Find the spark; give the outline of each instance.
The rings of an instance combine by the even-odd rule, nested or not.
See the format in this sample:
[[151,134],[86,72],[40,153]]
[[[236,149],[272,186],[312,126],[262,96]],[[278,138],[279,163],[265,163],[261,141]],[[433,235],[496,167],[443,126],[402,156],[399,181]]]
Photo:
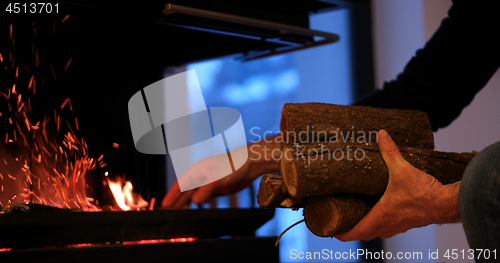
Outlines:
[[39,54],[38,56],[38,51],[36,48],[35,50],[35,67],[38,67],[40,65]]
[[28,87],[28,89],[31,89],[33,83],[34,77],[34,75],[32,75],[29,82]]
[[19,112],[23,109],[24,105],[24,102],[22,102],[18,109],[18,113]]
[[70,15],[71,14],[66,15],[61,21],[61,23],[62,23],[68,19]]
[[[11,166],[20,171],[24,172],[24,177],[19,177],[18,173],[6,174],[10,179],[19,181],[21,192],[8,201],[10,205],[14,199],[19,196],[22,203],[36,203],[58,207],[78,207],[85,211],[101,210],[90,202],[98,201],[86,195],[87,185],[85,181],[87,172],[95,168],[96,164],[88,155],[87,143],[81,138],[77,137],[72,128],[69,121],[63,118],[54,109],[54,123],[49,122],[50,118],[44,117],[42,122],[32,118],[30,99],[25,95],[27,90],[32,89],[34,95],[36,91],[36,79],[34,75],[34,67],[38,68],[38,80],[45,84],[43,73],[49,68],[53,79],[57,82],[57,77],[61,78],[60,73],[56,74],[57,64],[50,64],[47,69],[40,61],[45,56],[44,50],[37,49],[34,43],[31,43],[31,53],[27,52],[31,57],[26,63],[17,56],[16,50],[6,51],[0,55],[0,64],[8,59],[10,63],[3,65],[6,72],[17,79],[22,78],[27,81],[18,82],[7,88],[1,94],[7,101],[8,112],[6,117],[10,124],[14,125],[12,133],[6,131],[5,136],[6,143],[16,143],[25,155],[12,156],[8,163],[5,158],[3,161],[7,167]],[[59,133],[47,134],[50,126],[56,126],[58,132],[66,127],[60,127],[60,121],[65,121],[68,127],[69,132],[62,134],[64,138],[60,138]],[[40,23],[32,22],[33,34],[51,34],[40,29]],[[22,39],[16,38],[13,29],[13,24],[10,24],[10,38],[13,44],[19,43]],[[61,107],[61,111],[67,105],[70,111],[74,110],[68,97]],[[72,61],[70,57],[65,64],[64,71],[66,73]],[[78,132],[79,128],[78,119],[74,116],[74,127]],[[58,21],[53,23],[52,34],[55,34]],[[101,167],[105,166],[101,156],[99,163]],[[18,71],[22,63],[21,70],[26,70],[27,74]],[[68,14],[61,22],[65,21],[69,16]],[[16,162],[24,164],[21,168]],[[4,177],[0,172],[0,177],[3,181]],[[0,185],[1,190],[4,191],[4,186]],[[12,93],[17,97],[11,97]]]
[[67,63],[64,69],[64,72],[66,72],[72,60],[72,58],[70,58]]
[[28,120],[29,119],[25,119],[25,123],[28,130],[29,131],[31,131],[30,125],[31,126]]
[[111,145],[115,148],[119,148],[119,144],[118,143],[114,143]]
[[69,97],[67,98],[66,98],[60,107],[61,111],[63,109],[68,102],[69,101]]
[[77,132],[79,129],[79,127],[77,117],[73,118],[75,119],[75,125]]
[[29,69],[22,59],[19,59],[19,60],[24,67],[25,71],[28,73],[29,73]]

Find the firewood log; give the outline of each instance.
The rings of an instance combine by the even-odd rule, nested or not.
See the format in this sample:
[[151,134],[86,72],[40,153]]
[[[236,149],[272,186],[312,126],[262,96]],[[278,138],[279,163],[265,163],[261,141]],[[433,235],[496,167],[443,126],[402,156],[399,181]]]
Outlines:
[[344,195],[328,196],[321,196],[308,198],[305,203],[303,212],[306,225],[311,232],[316,235],[322,237],[329,237],[346,232],[356,225],[369,211],[379,198],[376,196],[354,195]]
[[257,196],[257,200],[260,207],[269,207],[292,208],[298,208],[302,207],[302,203],[290,197],[282,181],[282,178],[280,174],[267,174],[262,177],[259,188]]
[[[313,234],[324,237],[331,236],[348,231],[367,214],[369,210],[384,192],[388,181],[388,173],[387,168],[378,148],[377,135],[379,130],[384,129],[390,134],[405,159],[415,167],[433,176],[443,184],[453,183],[460,180],[467,165],[476,153],[450,153],[434,151],[434,140],[429,120],[424,112],[413,110],[384,109],[361,106],[349,106],[315,103],[304,103],[300,104],[284,104],[280,126],[282,139],[281,168],[282,180],[280,186],[267,191],[267,198],[273,196],[287,199],[303,205],[306,224]],[[277,201],[268,201],[269,204],[281,203]]]
[[[291,197],[299,200],[311,196],[323,196],[344,193],[355,193],[371,195],[382,195],[388,183],[388,172],[387,168],[376,143],[368,143],[364,145],[354,145],[342,143],[315,143],[313,144],[295,144],[290,147],[283,148],[280,162],[283,181]],[[420,149],[409,147],[399,147],[403,157],[411,164],[417,168],[433,176],[444,184],[454,183],[461,180],[462,175],[467,165],[476,153],[455,153],[439,152],[426,149]]]
[[333,141],[346,142],[351,141],[357,143],[376,142],[376,134],[379,130],[384,129],[389,133],[398,146],[418,147],[424,149],[434,149],[434,143],[432,131],[427,115],[424,112],[415,110],[402,110],[377,108],[365,106],[351,106],[317,103],[300,103],[298,104],[285,104],[282,111],[282,116],[280,124],[280,128],[282,135],[282,148],[293,143],[308,143]]

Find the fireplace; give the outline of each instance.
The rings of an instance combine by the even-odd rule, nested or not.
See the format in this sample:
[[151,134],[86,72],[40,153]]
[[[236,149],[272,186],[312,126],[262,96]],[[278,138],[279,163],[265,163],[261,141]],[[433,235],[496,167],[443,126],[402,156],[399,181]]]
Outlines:
[[[261,238],[254,236],[254,231],[273,216],[274,210],[250,209],[197,209],[195,210],[174,210],[93,212],[47,211],[40,212],[3,214],[0,226],[3,234],[0,239],[0,247],[10,248],[0,253],[0,259],[4,262],[26,262],[30,260],[37,262],[108,262],[136,262],[140,260],[147,262],[164,262],[168,260],[196,261],[211,258],[226,261],[238,260],[244,262],[278,262],[278,250],[274,245],[275,237]],[[224,235],[231,238],[219,238]]]
[[[129,127],[127,107],[128,99],[140,89],[162,78],[165,67],[182,65],[191,61],[237,54],[242,61],[337,41],[338,35],[308,30],[308,12],[338,8],[340,1],[310,1],[305,4],[300,2],[278,1],[272,4],[260,0],[237,5],[232,1],[173,1],[169,4],[157,1],[132,5],[124,4],[116,6],[100,1],[68,1],[59,3],[59,13],[25,14],[12,14],[1,17],[0,58],[0,75],[3,100],[1,104],[2,122],[6,137],[2,150],[1,209],[16,203],[41,204],[48,207],[28,206],[28,211],[17,210],[8,214],[0,214],[0,260],[7,262],[33,260],[37,262],[140,261],[200,261],[208,258],[220,261],[278,262],[278,249],[274,244],[277,237],[255,237],[255,230],[273,217],[273,210],[231,208],[225,209],[164,210],[158,207],[136,211],[111,211],[89,212],[96,207],[113,207],[106,179],[108,175],[125,175],[146,201],[161,200],[167,190],[165,157],[139,154],[135,149]],[[61,179],[57,184],[64,184],[69,173],[75,173],[75,184],[85,196],[54,203],[41,201],[42,189],[57,188],[40,180],[42,168],[47,175],[52,169]],[[40,144],[36,139],[45,140],[43,130],[61,142]],[[68,157],[61,163],[63,156],[71,151],[78,152],[76,161]],[[53,160],[58,155],[55,166],[41,166],[46,159]],[[8,166],[20,173],[5,172]],[[17,121],[8,117],[18,112]],[[47,208],[52,206],[74,210]],[[86,171],[76,169],[76,163]]]

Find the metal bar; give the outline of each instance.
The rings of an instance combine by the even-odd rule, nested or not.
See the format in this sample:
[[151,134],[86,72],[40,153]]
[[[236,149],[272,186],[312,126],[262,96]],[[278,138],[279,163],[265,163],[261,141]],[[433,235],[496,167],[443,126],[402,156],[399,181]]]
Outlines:
[[252,26],[269,29],[278,30],[283,35],[289,33],[298,34],[308,36],[318,36],[323,37],[331,41],[328,43],[334,42],[339,40],[339,36],[336,34],[319,31],[301,27],[294,26],[245,17],[233,15],[210,11],[167,3],[163,12],[166,15],[174,13],[178,13],[200,17],[234,23],[250,26]]
[[118,262],[125,263],[130,262],[134,263],[141,262],[155,263],[174,262],[236,262],[243,263],[250,262],[252,263],[257,262],[262,263],[279,262],[279,247],[275,246],[276,236],[271,237],[239,237],[228,239],[199,239],[192,242],[179,243],[163,242],[154,244],[132,244],[128,245],[116,244],[112,244],[90,245],[78,247],[61,247],[26,249],[0,252],[0,262],[26,262],[49,263],[57,262],[80,263],[103,263]]
[[242,56],[244,61],[249,61],[257,59],[271,56],[285,53],[298,50],[304,49],[312,47],[318,46],[335,42],[336,41],[328,40],[324,40],[322,41],[314,42],[314,43],[298,47],[294,47],[278,51],[272,52],[266,54],[254,56],[252,56],[249,58],[244,58],[246,56]]
[[176,210],[130,211],[124,212],[120,211],[100,212],[39,212],[4,214],[0,214],[0,248],[29,248],[87,243],[117,242],[152,239],[167,239],[181,237],[191,237],[206,238],[224,236],[253,236],[256,230],[274,216],[274,209],[181,209]]

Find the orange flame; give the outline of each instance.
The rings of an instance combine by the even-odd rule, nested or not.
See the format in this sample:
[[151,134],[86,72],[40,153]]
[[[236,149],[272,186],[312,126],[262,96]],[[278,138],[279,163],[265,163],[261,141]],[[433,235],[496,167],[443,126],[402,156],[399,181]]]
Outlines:
[[122,210],[127,211],[134,210],[138,210],[138,211],[147,207],[149,203],[144,200],[141,195],[133,192],[133,184],[129,181],[125,181],[125,179],[121,177],[117,177],[116,181],[113,181],[107,178],[108,185],[114,197],[117,204]]

